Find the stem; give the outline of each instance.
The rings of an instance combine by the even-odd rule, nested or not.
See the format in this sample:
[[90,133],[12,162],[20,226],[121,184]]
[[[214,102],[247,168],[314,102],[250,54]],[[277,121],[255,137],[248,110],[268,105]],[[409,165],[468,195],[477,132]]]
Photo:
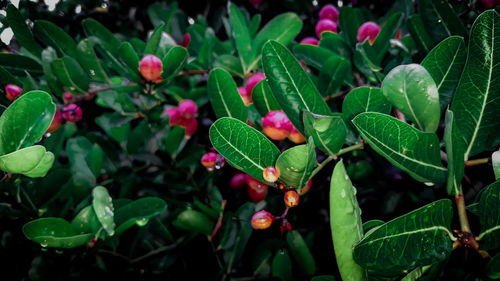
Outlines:
[[195,74],[204,74],[210,72],[207,70],[185,70],[181,72],[178,76],[197,75]]
[[134,259],[130,260],[129,263],[131,264],[139,262],[147,258],[160,253],[166,251],[176,248],[184,239],[184,237],[179,238],[175,243],[168,245],[160,247],[152,251],[151,251],[144,255]]
[[469,167],[478,165],[485,164],[489,163],[489,158],[480,158],[482,159],[469,160],[465,162],[465,167]]
[[38,213],[38,210],[27,193],[24,190],[21,186],[20,184],[19,186],[20,190],[23,194],[28,202],[31,206],[35,212],[36,213]]
[[324,166],[334,159],[334,157],[333,156],[329,156],[329,157],[319,164],[313,171],[310,177],[311,178],[315,176]]
[[338,153],[332,156],[330,156],[318,165],[313,171],[311,175],[311,178],[315,176],[320,170],[331,161],[338,158],[338,156],[342,155],[355,150],[362,149],[364,148],[365,143],[363,142],[356,144],[345,148],[340,150]]
[[457,205],[457,209],[459,217],[462,232],[466,232],[471,233],[471,231],[466,211],[465,202],[462,187],[460,187],[460,193],[455,196],[455,200]]
[[356,150],[360,149],[364,149],[364,147],[365,143],[363,142],[356,144],[348,147],[344,149],[341,149],[336,155],[337,157],[343,154]]
[[211,238],[209,237],[211,236],[207,236],[209,242],[211,246],[213,252],[216,258],[218,265],[219,266],[222,271],[224,268],[220,259],[217,253],[217,251],[213,242]]
[[339,92],[325,97],[324,100],[326,101],[330,101],[328,100],[334,99],[338,97],[340,97],[346,93],[346,91],[341,91],[343,92]]

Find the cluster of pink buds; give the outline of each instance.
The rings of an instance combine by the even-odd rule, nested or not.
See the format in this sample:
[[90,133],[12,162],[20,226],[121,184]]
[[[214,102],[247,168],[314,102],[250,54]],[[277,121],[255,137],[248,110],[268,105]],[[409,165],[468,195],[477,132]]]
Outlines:
[[177,107],[169,107],[162,113],[169,116],[169,122],[171,126],[176,126],[180,125],[182,127],[186,129],[185,133],[187,138],[190,138],[196,131],[198,127],[198,122],[196,116],[198,112],[198,108],[195,102],[191,100],[187,99],[179,103]]
[[249,104],[253,103],[252,96],[252,92],[256,84],[258,84],[261,80],[265,78],[265,75],[262,73],[258,73],[249,77],[246,83],[245,87],[240,87],[239,86],[238,91],[245,105],[249,105]]
[[293,143],[299,144],[305,142],[305,138],[293,125],[288,118],[284,112],[280,110],[281,111],[270,111],[265,117],[261,119],[262,123],[263,130],[265,135],[274,140],[283,140],[288,137]]
[[157,83],[162,81],[161,76],[161,75],[163,71],[163,67],[161,59],[153,55],[146,55],[140,60],[139,65],[139,71],[141,75],[147,82],[152,83]]
[[338,17],[339,13],[336,7],[330,4],[323,6],[319,13],[319,20],[315,28],[316,36],[321,39],[323,31],[324,32],[330,32],[337,33]]
[[208,171],[212,171],[215,169],[219,169],[224,166],[225,162],[225,158],[220,155],[214,152],[209,152],[205,154],[204,154],[201,159],[201,163]]
[[13,101],[18,97],[19,97],[23,89],[18,86],[13,84],[9,84],[5,86],[5,93],[6,97],[9,101]]

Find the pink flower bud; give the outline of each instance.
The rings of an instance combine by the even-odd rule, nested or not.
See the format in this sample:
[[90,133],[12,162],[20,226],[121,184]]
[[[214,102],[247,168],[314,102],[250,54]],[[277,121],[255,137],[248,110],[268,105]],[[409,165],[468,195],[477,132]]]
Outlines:
[[289,136],[289,139],[296,144],[300,144],[305,142],[306,140],[306,138],[293,126],[292,125],[292,129]]
[[265,76],[263,73],[258,73],[249,77],[246,83],[246,89],[247,93],[250,97],[251,98],[252,91],[256,84],[266,77]]
[[75,123],[81,120],[82,118],[83,113],[81,108],[78,105],[74,104],[69,104],[62,109],[62,117],[67,121],[73,123]]
[[9,101],[13,101],[21,94],[22,90],[23,89],[18,86],[13,84],[9,84],[5,86],[5,89],[6,97]]
[[74,96],[69,92],[65,92],[63,95],[63,99],[65,102],[69,102],[73,100]]
[[270,213],[264,210],[263,210],[254,214],[251,220],[251,224],[254,229],[266,229],[270,227],[275,220],[274,216]]
[[359,43],[363,43],[367,38],[370,44],[370,46],[374,42],[377,36],[380,31],[380,27],[374,22],[369,21],[371,22],[366,22],[359,27],[357,35],[357,39]]
[[338,18],[339,13],[338,9],[334,6],[330,4],[326,4],[328,5],[323,6],[319,13],[319,18],[320,20],[324,19],[328,19],[333,21],[336,22]]
[[312,37],[307,37],[303,39],[300,42],[300,44],[305,44],[317,46],[319,45],[319,41],[316,38]]
[[191,100],[187,99],[179,103],[178,108],[179,111],[183,119],[190,119],[196,116],[197,112],[198,112],[198,108],[195,102]]
[[58,109],[55,113],[53,118],[46,132],[47,133],[51,133],[57,130],[61,125],[63,120],[62,115],[62,114]]
[[248,175],[246,175],[246,183],[248,187],[247,190],[249,196],[251,200],[255,203],[257,203],[263,200],[264,200],[267,195],[268,191],[268,185],[267,185]]
[[204,154],[201,159],[201,164],[209,171],[213,171],[217,163],[219,156],[217,153],[211,152],[207,152],[209,153]]
[[275,182],[278,180],[280,174],[278,169],[274,167],[270,166],[271,167],[266,167],[263,171],[263,178],[268,182],[274,183]]
[[274,140],[283,140],[289,136],[293,126],[284,112],[280,110],[281,111],[270,111],[265,117],[261,119],[262,121],[262,125],[265,135]]
[[183,36],[182,41],[182,47],[186,48],[188,47],[191,40],[191,37],[189,33],[187,33]]
[[317,23],[315,28],[316,34],[317,37],[321,39],[321,34],[328,31],[330,32],[337,33],[337,25],[334,21],[327,19],[322,19]]
[[245,87],[238,87],[238,91],[245,105],[248,105],[252,103],[253,102],[251,96]]
[[247,187],[246,180],[246,174],[242,173],[238,173],[231,178],[229,187],[234,190],[243,189],[241,188]]
[[300,201],[300,198],[298,193],[294,190],[290,190],[285,193],[284,198],[285,205],[288,207],[294,207],[298,205]]
[[162,61],[157,57],[153,55],[145,55],[141,60],[139,64],[139,69],[140,73],[144,79],[148,81],[155,82],[160,76],[163,70],[162,69]]
[[198,127],[198,122],[196,118],[192,118],[188,119],[183,119],[180,124],[181,126],[181,127],[185,128],[185,134],[188,139],[195,133]]
[[170,126],[176,126],[182,123],[182,119],[181,115],[177,107],[171,107],[164,110],[163,114],[168,115],[169,117],[169,122]]

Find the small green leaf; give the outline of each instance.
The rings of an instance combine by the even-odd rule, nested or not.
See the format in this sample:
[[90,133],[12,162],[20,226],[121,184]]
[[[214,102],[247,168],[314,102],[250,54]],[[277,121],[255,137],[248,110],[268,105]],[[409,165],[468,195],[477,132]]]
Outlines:
[[450,230],[451,221],[453,216],[453,209],[451,205],[451,201],[447,199],[441,199],[388,222],[368,233],[363,238],[354,248],[353,256],[355,261],[371,273],[386,276],[394,276],[399,275],[408,270],[421,266],[432,264],[446,259],[451,254],[452,248],[452,234]]
[[183,210],[172,223],[174,227],[181,229],[207,235],[211,235],[213,228],[214,224],[207,216],[200,212],[193,210]]
[[370,112],[358,114],[352,121],[362,136],[373,149],[384,157],[395,166],[405,171],[416,180],[426,182],[445,182],[447,169],[442,166],[440,156],[439,141],[435,133],[424,133],[401,121],[391,116],[380,113]]
[[347,94],[343,102],[342,107],[342,116],[346,124],[352,125],[351,120],[358,114],[364,112],[378,112],[386,114],[390,114],[391,110],[391,105],[385,97],[382,92],[380,88],[369,87],[363,86],[364,87],[359,87],[352,90]]
[[252,18],[250,23],[248,27],[251,38],[254,39],[259,29],[261,22],[261,15],[259,14],[255,14]]
[[43,247],[69,248],[73,248],[84,245],[92,240],[94,236],[92,233],[81,234],[67,221],[61,218],[42,218],[26,223],[23,227],[23,234],[29,239],[39,244]]
[[292,271],[292,264],[288,253],[285,249],[281,249],[276,252],[276,253],[273,259],[271,267],[272,269],[272,277],[275,277],[282,280],[283,281],[291,281],[293,280]]
[[83,39],[78,45],[76,51],[76,58],[80,64],[84,69],[89,77],[93,80],[100,82],[109,83],[110,80],[106,72],[101,64],[101,62],[95,54],[94,49],[95,41],[88,39]]
[[188,57],[188,51],[184,48],[179,46],[175,46],[169,50],[167,54],[162,58],[163,70],[162,77],[168,80],[174,78],[183,68],[187,61]]
[[273,166],[280,153],[277,147],[267,138],[263,134],[239,120],[233,118],[225,117],[216,121],[210,128],[210,139],[212,144],[215,148],[226,160],[232,166],[245,172],[256,179],[264,182],[263,171],[266,167]]
[[363,233],[366,233],[372,229],[376,229],[375,228],[380,226],[385,223],[385,222],[381,220],[376,220],[370,220],[364,223],[363,223],[362,227],[363,229]]
[[156,27],[151,36],[148,40],[145,47],[144,55],[151,54],[156,56],[162,58],[166,55],[167,51],[176,45],[175,40],[168,35],[164,30],[164,24]]
[[330,110],[311,80],[300,64],[286,47],[275,41],[270,41],[264,45],[262,53],[262,61],[265,74],[272,91],[278,103],[293,124],[299,132],[304,133],[304,126],[301,115],[302,111],[306,111],[317,114],[328,115]]
[[246,122],[248,115],[247,109],[239,93],[235,82],[229,73],[221,68],[215,68],[210,72],[207,84],[208,92],[211,102],[212,107],[215,113],[217,118],[228,117],[236,118],[241,121]]
[[136,73],[140,72],[139,71],[139,58],[136,52],[132,46],[129,42],[123,42],[118,49],[119,58],[125,63],[129,70],[129,71],[133,71]]
[[59,54],[66,55],[72,57],[76,57],[76,51],[77,45],[71,36],[70,36],[63,30],[60,27],[49,21],[43,20],[36,20],[34,23],[34,33],[41,41],[57,50]]
[[361,44],[361,43],[357,46],[361,46],[366,55],[371,62],[376,65],[380,66],[385,55],[389,49],[391,45],[390,40],[395,37],[401,24],[403,20],[403,13],[393,13],[384,23],[381,27],[381,29],[372,45],[367,41]]
[[307,136],[312,136],[315,145],[330,156],[334,155],[341,149],[345,142],[347,132],[345,124],[340,116],[325,116],[313,114],[309,112],[304,112],[304,119],[305,131]]
[[303,24],[301,19],[296,15],[298,14],[287,12],[289,13],[284,13],[277,16],[267,23],[259,32],[256,36],[253,42],[253,48],[257,54],[260,54],[263,46],[269,40],[274,40],[284,45],[288,45],[300,32]]
[[180,152],[183,148],[182,144],[184,139],[185,139],[185,129],[179,126],[173,128],[169,131],[167,136],[165,140],[165,149],[172,159],[175,159],[176,157]]
[[143,226],[147,224],[150,218],[158,215],[164,211],[167,207],[165,201],[160,198],[156,197],[146,197],[134,201],[125,205],[121,207],[117,207],[114,215],[114,219],[116,226],[115,231],[115,235],[117,235],[137,224],[139,226]]
[[242,78],[245,78],[243,69],[240,61],[237,57],[230,55],[222,55],[218,57],[217,58],[214,64],[215,67],[220,67],[224,69],[230,73],[234,76],[238,76]]
[[486,250],[496,249],[500,247],[500,180],[497,181],[488,186],[482,193],[479,202],[479,215],[481,230],[477,239],[479,242],[481,249]]
[[257,84],[255,86],[252,91],[251,96],[256,109],[263,117],[267,115],[270,111],[275,111],[281,109],[272,92],[267,80],[263,79]]
[[93,189],[92,193],[93,199],[92,205],[96,215],[103,227],[110,236],[114,235],[115,229],[114,215],[113,211],[114,211],[112,200],[106,188],[102,186],[98,186]]
[[118,142],[123,142],[127,140],[128,134],[130,130],[130,121],[135,118],[128,116],[124,116],[118,113],[104,113],[104,114],[95,119],[96,124],[100,126],[108,135]]
[[97,216],[92,205],[89,205],[81,210],[74,218],[71,223],[71,224],[76,231],[81,234],[88,233],[97,234],[102,225]]
[[22,55],[10,53],[0,53],[0,65],[8,71],[14,75],[19,76],[26,76],[26,72],[32,75],[37,76],[43,74],[42,67],[39,62],[30,57]]
[[337,93],[340,89],[346,76],[351,74],[351,69],[350,62],[347,60],[337,56],[331,56],[324,64],[320,71],[319,75],[318,88],[321,93],[325,96],[331,95]]
[[51,67],[52,71],[64,87],[69,91],[73,93],[86,94],[89,88],[89,78],[87,74],[75,59],[66,55],[65,57],[53,60],[51,63]]
[[3,113],[0,117],[0,132],[2,136],[0,139],[0,155],[8,154],[22,148],[28,147],[41,140],[43,135],[49,126],[55,113],[55,106],[50,95],[43,91],[30,91],[16,99]]
[[95,186],[96,180],[97,175],[94,175],[92,170],[90,169],[91,163],[88,163],[87,160],[88,153],[92,150],[92,144],[89,140],[81,136],[77,136],[79,137],[72,138],[67,141],[65,149],[69,159],[72,175],[73,183],[77,186],[83,189],[89,189]]
[[342,35],[347,43],[352,46],[355,46],[357,42],[357,33],[359,28],[365,21],[362,14],[361,10],[348,6],[344,6],[340,10],[338,21],[339,25],[339,29],[342,30]]
[[335,56],[337,57],[337,55],[331,51],[327,49],[312,45],[306,44],[298,44],[293,47],[293,52],[298,59],[304,61],[308,65],[312,66],[318,70],[321,70],[330,57]]
[[94,19],[88,18],[83,21],[83,26],[85,33],[88,37],[92,36],[96,37],[103,46],[107,50],[112,54],[116,56],[121,43],[119,39],[114,36],[115,35],[100,23]]
[[301,272],[305,275],[313,275],[316,271],[316,264],[312,255],[305,241],[301,235],[298,231],[294,230],[295,231],[288,232],[286,236],[287,244],[288,242],[288,247],[294,259],[298,265]]
[[446,147],[446,151],[448,162],[448,170],[447,191],[450,196],[455,196],[459,194],[462,180],[464,173],[464,150],[460,132],[458,130],[454,116],[453,112],[449,110],[446,111],[445,121],[446,127],[445,126],[444,140]]
[[433,42],[423,24],[421,16],[417,14],[414,14],[409,17],[407,21],[407,27],[409,32],[421,54],[425,54],[430,51],[433,45]]
[[43,72],[47,81],[47,83],[50,89],[51,90],[57,95],[62,95],[64,91],[63,86],[58,79],[53,71],[51,66],[51,62],[56,59],[57,59],[57,54],[55,50],[51,47],[48,47],[42,51],[41,57]]
[[35,40],[31,31],[26,24],[25,20],[18,10],[13,4],[9,3],[6,8],[7,15],[6,20],[9,27],[11,27],[13,32],[16,39],[20,44],[23,47],[36,56],[40,57],[42,49]]
[[410,120],[416,124],[418,128],[426,132],[435,132],[439,124],[440,117],[439,94],[435,82],[425,68],[417,64],[410,64],[408,65],[401,65],[396,67],[389,72],[382,83],[382,92],[390,103],[404,114]]
[[465,38],[467,36],[467,32],[462,22],[448,1],[444,0],[418,0],[419,13],[422,19],[423,25],[434,42],[438,42],[449,36],[458,35]]
[[280,172],[279,180],[288,186],[291,186],[300,189],[305,187],[311,176],[313,168],[317,166],[316,155],[312,139],[310,138],[307,144],[295,146],[283,152],[276,161],[276,166]]
[[251,66],[254,56],[254,52],[252,52],[252,43],[249,31],[247,25],[239,8],[233,3],[229,2],[229,16],[233,33],[234,41],[239,54],[244,73],[248,72],[253,67]]
[[350,46],[345,42],[341,35],[331,32],[325,32],[324,34],[323,32],[319,45],[322,48],[328,49],[329,50],[335,54],[342,57],[342,58],[350,60],[352,53]]
[[54,153],[46,151],[45,147],[38,145],[36,145],[15,151],[5,155],[0,156],[0,170],[1,170],[7,173],[20,174],[33,178],[38,177],[44,177],[52,166],[54,161]]
[[353,246],[361,240],[363,236],[363,232],[361,218],[361,213],[356,196],[356,191],[349,178],[344,167],[342,159],[336,164],[331,178],[330,191],[330,222],[332,238],[337,264],[343,281],[355,281],[369,280],[366,271],[357,264],[353,258]]
[[492,154],[492,164],[494,172],[495,178],[496,180],[500,179],[500,149]]

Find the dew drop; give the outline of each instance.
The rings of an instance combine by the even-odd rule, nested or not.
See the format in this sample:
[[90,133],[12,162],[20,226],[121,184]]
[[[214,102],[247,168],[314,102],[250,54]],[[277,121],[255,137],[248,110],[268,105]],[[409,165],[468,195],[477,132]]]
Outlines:
[[58,249],[54,251],[56,252],[54,253],[59,254],[63,254],[63,251]]
[[148,219],[147,218],[143,218],[141,219],[136,221],[136,224],[141,227],[146,225],[148,223]]
[[443,20],[438,20],[438,23],[441,23],[442,21]]
[[114,229],[113,231],[112,229],[109,233],[108,231],[109,236],[113,236],[115,233]]
[[40,242],[40,245],[45,248],[46,247],[48,247],[48,241],[46,240],[44,240]]
[[340,193],[340,196],[343,198],[345,198],[346,194],[345,190],[343,188]]

